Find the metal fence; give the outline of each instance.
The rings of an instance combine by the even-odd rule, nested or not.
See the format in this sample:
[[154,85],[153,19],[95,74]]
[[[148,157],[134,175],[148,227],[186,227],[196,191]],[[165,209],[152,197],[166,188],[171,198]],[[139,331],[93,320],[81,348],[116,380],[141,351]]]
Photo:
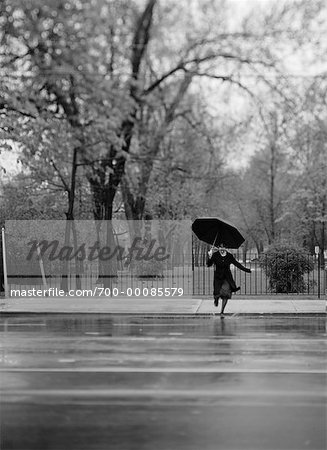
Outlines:
[[[178,264],[166,264],[159,273],[152,275],[139,275],[136,269],[126,268],[119,268],[115,277],[111,277],[108,284],[100,274],[97,261],[90,262],[84,261],[81,273],[77,274],[76,267],[72,262],[69,266],[67,276],[68,288],[73,290],[82,289],[94,290],[95,294],[122,296],[157,296],[157,294],[171,296],[212,296],[213,286],[214,268],[206,266],[206,253],[198,255],[194,254],[182,255],[178,259]],[[280,292],[272,289],[269,279],[266,274],[266,263],[264,259],[261,263],[255,255],[247,254],[246,262],[237,257],[242,264],[251,269],[251,274],[245,273],[232,265],[231,270],[237,286],[242,289],[234,295],[257,296],[279,294],[286,294],[307,295],[320,297],[326,292],[326,279],[327,273],[325,268],[320,268],[314,256],[310,257],[314,269],[305,274],[300,285],[297,278],[295,283],[290,273],[286,291]],[[33,286],[42,286],[45,280],[34,278],[27,280],[9,277],[9,290],[15,290],[29,289]],[[60,289],[61,283],[61,277],[57,272],[56,276],[49,266],[46,271],[45,281],[47,288]],[[105,286],[112,290],[103,291]]]
[[[326,284],[327,272],[324,267],[320,267],[315,256],[308,256],[309,261],[314,269],[306,273],[301,277],[294,277],[292,273],[287,271],[284,275],[285,283],[283,289],[277,288],[271,284],[269,277],[267,275],[267,258],[263,257],[260,261],[255,255],[247,254],[246,262],[239,260],[242,264],[251,269],[251,274],[248,274],[231,265],[231,271],[237,286],[242,289],[234,295],[258,295],[285,294],[308,295],[320,297],[326,292]],[[193,269],[193,293],[196,295],[211,295],[213,288],[214,269],[206,267],[204,259],[199,263],[195,263]]]
[[[24,255],[28,248],[28,243],[35,234],[40,241],[40,236],[46,236],[50,241],[56,237],[63,239],[65,222],[61,221],[27,222],[14,221],[8,225],[9,232],[2,228],[3,253],[4,263],[0,282],[4,285],[9,296],[11,290],[21,291],[33,288],[44,289],[48,288],[78,290],[93,290],[93,295],[109,295],[124,296],[167,296],[212,296],[214,272],[214,267],[207,268],[206,263],[209,246],[190,235],[190,224],[182,222],[179,229],[175,222],[166,224],[166,243],[169,250],[169,258],[163,261],[143,258],[136,260],[125,258],[110,259],[109,264],[103,261],[87,259],[85,254],[81,261],[71,260],[64,262],[59,257],[51,258],[38,253],[33,260]],[[251,275],[231,266],[231,270],[237,286],[241,289],[234,295],[257,296],[277,294],[307,295],[320,297],[326,293],[326,280],[327,272],[324,267],[320,267],[315,255],[308,255],[307,264],[310,270],[300,277],[296,275],[296,265],[301,263],[292,261],[293,270],[286,263],[286,268],[281,274],[279,266],[279,273],[284,283],[274,284],[267,275],[268,261],[265,257],[258,258],[258,254],[251,252],[244,253],[244,249],[232,250],[236,259],[252,270]],[[92,224],[81,223],[81,242],[89,245],[93,243]]]

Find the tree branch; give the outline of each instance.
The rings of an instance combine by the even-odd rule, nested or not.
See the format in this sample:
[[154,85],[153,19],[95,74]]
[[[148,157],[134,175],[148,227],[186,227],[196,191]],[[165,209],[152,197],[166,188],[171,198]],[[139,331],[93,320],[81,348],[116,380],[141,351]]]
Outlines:
[[60,171],[57,167],[53,160],[51,158],[50,162],[53,167],[58,175],[63,184],[64,187],[66,191],[67,192],[69,193],[70,192],[70,188],[67,183]]
[[168,71],[164,74],[147,88],[143,92],[144,95],[148,95],[164,81],[172,75],[181,70],[186,71],[191,71],[186,67],[189,65],[194,64],[198,65],[204,62],[220,58],[227,59],[235,60],[243,64],[253,65],[256,64],[260,64],[270,68],[274,67],[274,64],[269,62],[258,60],[252,60],[248,58],[243,58],[239,56],[228,53],[211,53],[202,57],[196,57],[185,61],[181,61],[173,68]]
[[132,48],[133,51],[131,60],[132,66],[132,76],[136,81],[138,78],[140,66],[142,61],[144,53],[147,47],[150,37],[150,30],[152,23],[153,10],[156,2],[156,0],[149,0],[142,14],[139,18],[137,25],[136,31],[133,39]]
[[32,119],[36,119],[38,118],[34,115],[30,113],[23,111],[19,110],[19,109],[12,106],[7,103],[4,100],[0,102],[0,111],[10,111],[15,112],[25,117],[34,118]]
[[246,86],[242,83],[231,76],[220,75],[208,74],[210,73],[193,72],[194,76],[197,76],[210,78],[223,81],[224,82],[226,81],[236,85],[248,93],[252,98],[256,98],[255,94]]

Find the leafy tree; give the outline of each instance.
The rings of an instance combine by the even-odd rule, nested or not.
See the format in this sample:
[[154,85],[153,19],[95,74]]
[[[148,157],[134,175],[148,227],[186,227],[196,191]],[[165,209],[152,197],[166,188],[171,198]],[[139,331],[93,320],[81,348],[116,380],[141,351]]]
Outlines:
[[[73,167],[81,165],[92,192],[95,218],[112,218],[113,203],[124,175],[131,151],[138,153],[140,162],[141,192],[133,191],[134,178],[129,186],[129,176],[123,188],[125,204],[134,216],[140,216],[144,210],[146,192],[142,192],[150,182],[152,169],[163,139],[180,113],[186,93],[192,88],[199,93],[202,88],[199,80],[213,81],[215,88],[229,84],[251,95],[257,88],[272,87],[279,92],[286,87],[281,77],[276,76],[282,71],[285,55],[296,51],[317,33],[313,28],[323,11],[323,1],[311,2],[307,1],[274,3],[269,7],[251,11],[238,23],[231,19],[233,12],[224,1],[193,2],[191,9],[187,2],[159,2],[149,0],[141,5],[138,1],[116,0],[95,0],[88,2],[73,0],[31,0],[24,2],[17,0],[4,0],[0,6],[0,18],[2,29],[0,58],[4,68],[0,96],[3,141],[20,139],[21,125],[31,120],[37,127],[42,125],[42,121],[63,120],[70,126]],[[156,131],[149,143],[147,137],[154,129]]]
[[[19,142],[32,152],[42,152],[44,142],[49,155],[43,162],[54,171],[51,175],[58,178],[68,196],[66,242],[70,241],[70,228],[73,223],[77,167],[82,164],[90,167],[87,176],[90,182],[98,180],[98,175],[107,174],[112,170],[114,158],[120,145],[117,130],[122,122],[123,93],[115,96],[114,80],[106,76],[106,63],[102,58],[101,50],[107,33],[106,22],[102,17],[110,14],[105,2],[99,1],[95,9],[93,2],[61,1],[56,2],[33,0],[23,3],[13,0],[7,0],[1,3],[1,19],[3,26],[4,53],[2,57],[5,69],[1,108],[5,113],[2,139]],[[68,167],[59,168],[58,162],[61,158],[61,151],[68,148],[66,144],[60,152],[51,149],[51,143],[48,134],[54,134],[56,126],[60,121],[67,129],[66,136],[71,145],[69,151],[71,156],[69,180],[65,176]],[[106,183],[101,192],[93,190],[95,218],[104,218],[97,216],[99,200],[105,210],[109,195],[113,190],[113,173],[109,177],[109,191]],[[111,218],[110,206],[103,217]],[[23,126],[23,137],[21,126],[25,124],[29,129],[28,133]],[[114,62],[111,57],[110,71],[114,66]],[[72,227],[75,243],[77,237]]]
[[[147,158],[145,149],[144,151],[147,162],[140,159],[140,152],[135,153],[135,161],[130,160],[126,172],[128,179],[129,188],[133,190],[134,199],[141,194],[144,201],[143,209],[147,214],[151,213],[153,217],[158,217],[168,219],[180,219],[193,216],[202,213],[207,206],[207,195],[212,183],[216,183],[221,163],[220,149],[221,143],[221,134],[217,135],[217,131],[210,122],[211,118],[205,111],[204,106],[195,101],[193,96],[187,94],[183,103],[183,108],[163,136],[156,150],[156,158]],[[152,165],[148,173],[149,179],[145,181],[141,167],[148,162]],[[152,133],[148,133],[148,140],[157,139],[155,128]],[[133,172],[141,175],[133,177]]]
[[64,194],[60,191],[52,191],[51,193],[41,184],[35,183],[35,181],[23,174],[18,174],[17,176],[3,184],[1,188],[0,208],[1,224],[3,226],[5,220],[45,220],[62,219],[62,215],[65,207],[66,200]]
[[[198,89],[203,79],[208,83],[213,80],[212,89],[221,89],[226,83],[248,95],[255,96],[252,84],[249,80],[255,78],[260,87],[272,88],[282,96],[286,85],[278,76],[283,64],[279,52],[274,51],[272,43],[276,38],[277,28],[287,43],[284,50],[288,48],[297,36],[303,35],[310,25],[305,17],[311,9],[307,2],[302,2],[296,9],[289,4],[279,7],[275,3],[271,10],[262,11],[254,16],[252,12],[231,31],[229,9],[218,8],[222,2],[206,2],[195,7],[199,15],[194,15],[194,10],[184,11],[184,3],[174,6],[169,1],[166,7],[158,6],[159,21],[155,22],[152,32],[152,39],[147,58],[144,62],[142,83],[146,87],[138,93],[143,102],[140,103],[132,140],[132,153],[127,163],[127,175],[124,179],[122,187],[126,213],[128,218],[142,218],[151,177],[151,171],[155,169],[154,161],[160,153],[160,147],[165,146],[164,135],[170,133],[173,123],[184,112],[185,104],[183,100],[191,88]],[[186,34],[173,42],[172,37],[176,31],[175,20],[176,14],[180,16],[179,27],[188,30]],[[305,25],[301,31],[295,27],[293,23]],[[311,11],[312,19],[322,7],[320,3],[315,13]],[[291,26],[288,22],[292,16],[294,21]],[[272,83],[271,76],[277,81]],[[270,223],[274,223],[273,216]]]
[[325,83],[315,81],[308,88],[305,94],[303,101],[299,107],[300,110],[298,116],[301,120],[301,126],[296,126],[293,135],[293,146],[294,168],[296,175],[296,189],[293,194],[292,199],[292,209],[293,215],[302,227],[301,233],[305,242],[313,253],[313,246],[319,245],[320,251],[320,255],[322,266],[324,263],[324,250],[326,246],[327,198],[327,177],[326,144],[327,130],[325,122]]

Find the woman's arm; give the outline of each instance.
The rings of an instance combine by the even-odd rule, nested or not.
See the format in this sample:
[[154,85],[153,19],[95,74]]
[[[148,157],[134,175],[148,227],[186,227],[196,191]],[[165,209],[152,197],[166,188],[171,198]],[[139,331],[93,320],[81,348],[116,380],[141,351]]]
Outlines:
[[207,260],[207,265],[208,267],[212,266],[214,262],[212,258],[211,256],[211,259],[208,255]]
[[251,273],[251,269],[249,269],[244,266],[235,259],[233,255],[232,257],[232,261],[230,262],[236,266],[236,267],[245,272],[250,273]]
[[213,253],[212,250],[208,251],[207,264],[208,267],[212,266],[214,261],[213,262],[213,258],[212,260]]

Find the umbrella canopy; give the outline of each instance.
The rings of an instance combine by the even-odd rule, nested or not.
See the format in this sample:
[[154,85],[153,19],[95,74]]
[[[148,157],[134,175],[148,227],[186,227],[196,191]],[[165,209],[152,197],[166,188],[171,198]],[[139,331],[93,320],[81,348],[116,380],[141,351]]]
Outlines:
[[219,218],[209,217],[202,217],[195,220],[192,225],[192,230],[195,234],[200,240],[212,245],[219,245],[223,243],[226,247],[235,249],[240,247],[245,240],[244,238],[238,230],[234,225],[226,221]]

